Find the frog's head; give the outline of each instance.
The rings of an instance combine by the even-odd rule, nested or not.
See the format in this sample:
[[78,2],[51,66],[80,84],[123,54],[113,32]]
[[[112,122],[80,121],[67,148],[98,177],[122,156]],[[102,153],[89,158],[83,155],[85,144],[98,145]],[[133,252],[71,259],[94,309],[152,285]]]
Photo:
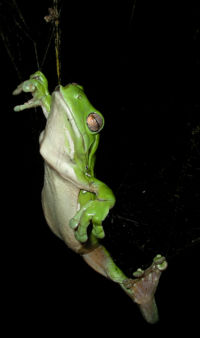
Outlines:
[[73,148],[73,159],[76,163],[79,160],[83,161],[84,159],[88,162],[90,162],[91,158],[97,149],[99,137],[99,133],[102,129],[104,125],[104,119],[101,113],[92,106],[84,92],[83,87],[75,83],[73,83],[66,86],[60,86],[56,88],[56,93],[58,93],[60,101],[62,104],[62,109],[64,121],[65,138],[65,142],[68,149],[67,152],[71,153]]

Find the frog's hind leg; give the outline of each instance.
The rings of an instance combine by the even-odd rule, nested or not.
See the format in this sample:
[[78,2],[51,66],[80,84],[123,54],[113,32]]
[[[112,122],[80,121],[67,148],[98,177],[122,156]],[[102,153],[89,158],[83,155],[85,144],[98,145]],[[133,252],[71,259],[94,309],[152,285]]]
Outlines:
[[99,273],[115,282],[120,283],[127,279],[126,275],[117,267],[110,255],[103,245],[100,245],[88,253],[82,255],[83,258],[86,262],[89,265],[96,271]]
[[106,277],[119,284],[121,287],[134,302],[137,303],[144,318],[150,323],[154,323],[158,321],[159,317],[154,295],[156,291],[162,271],[166,269],[167,265],[165,258],[160,255],[156,256],[152,264],[149,268],[144,271],[138,269],[134,276],[136,277],[135,279],[127,278],[125,274],[117,267],[109,253],[104,246],[100,245],[93,250],[83,255],[84,260],[96,271]]

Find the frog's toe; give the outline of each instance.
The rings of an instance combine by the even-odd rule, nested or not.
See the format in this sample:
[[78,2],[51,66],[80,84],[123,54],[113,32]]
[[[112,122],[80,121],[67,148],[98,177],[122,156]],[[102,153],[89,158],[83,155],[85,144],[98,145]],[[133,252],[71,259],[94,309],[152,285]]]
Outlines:
[[158,270],[162,272],[163,271],[167,268],[168,264],[165,257],[159,254],[155,256],[153,260],[153,262],[155,266],[155,268],[159,269]]
[[23,92],[29,92],[33,93],[36,89],[36,88],[33,82],[31,81],[33,80],[28,80],[21,83],[21,84],[17,86],[17,87],[13,92],[12,94],[14,95],[18,95]]
[[75,233],[75,237],[79,242],[83,243],[87,241],[88,239],[87,233],[81,234],[77,231]]
[[90,223],[90,221],[86,215],[83,215],[80,220],[80,222],[76,231],[75,230],[75,235],[76,239],[80,241],[81,242],[86,242],[88,238],[87,231],[87,229]]
[[23,111],[23,110],[31,108],[37,105],[33,99],[30,99],[30,100],[21,105],[18,105],[14,107],[14,111],[16,112]]
[[103,239],[105,237],[105,233],[103,228],[102,225],[93,225],[92,234],[96,237],[100,239]]
[[72,229],[76,229],[77,228],[79,224],[79,220],[76,218],[72,218],[69,223],[70,228]]
[[17,86],[17,87],[13,92],[12,94],[15,95],[19,95],[23,90],[23,83],[21,83],[21,84]]

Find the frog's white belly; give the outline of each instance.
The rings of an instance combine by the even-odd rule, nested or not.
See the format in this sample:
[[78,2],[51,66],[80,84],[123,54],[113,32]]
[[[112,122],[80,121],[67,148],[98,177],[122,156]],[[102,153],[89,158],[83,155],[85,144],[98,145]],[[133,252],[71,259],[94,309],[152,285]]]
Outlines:
[[80,189],[73,184],[69,181],[65,180],[57,174],[58,173],[45,162],[45,167],[44,184],[42,192],[42,204],[44,212],[45,217],[48,224],[52,231],[59,237],[64,240],[69,247],[76,252],[81,252],[83,245],[75,239],[74,232],[69,226],[69,222],[71,218],[75,215],[78,209],[78,197]]

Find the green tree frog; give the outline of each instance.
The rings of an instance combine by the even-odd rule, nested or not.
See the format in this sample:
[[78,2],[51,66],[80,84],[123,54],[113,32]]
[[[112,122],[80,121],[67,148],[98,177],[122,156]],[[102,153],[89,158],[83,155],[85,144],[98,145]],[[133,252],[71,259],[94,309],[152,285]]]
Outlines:
[[[101,113],[92,106],[84,92],[83,87],[75,83],[57,87],[53,93],[49,95],[47,78],[38,70],[30,78],[19,85],[12,94],[17,95],[23,91],[32,93],[32,98],[27,102],[14,108],[16,112],[29,108],[40,106],[47,120],[45,129],[40,135],[39,139],[40,147],[40,153],[44,160],[44,184],[42,192],[42,204],[46,221],[53,232],[66,243],[69,248],[80,254],[91,267],[101,274],[119,284],[126,293],[139,305],[144,316],[148,322],[154,322],[158,319],[154,296],[155,291],[161,272],[165,266],[165,261],[162,257],[148,269],[146,273],[136,273],[136,279],[128,279],[122,271],[117,267],[109,253],[100,241],[105,235],[102,223],[115,203],[115,196],[109,187],[94,176],[95,155],[99,141],[99,133],[104,125],[104,119]],[[141,295],[145,288],[144,302]]]

